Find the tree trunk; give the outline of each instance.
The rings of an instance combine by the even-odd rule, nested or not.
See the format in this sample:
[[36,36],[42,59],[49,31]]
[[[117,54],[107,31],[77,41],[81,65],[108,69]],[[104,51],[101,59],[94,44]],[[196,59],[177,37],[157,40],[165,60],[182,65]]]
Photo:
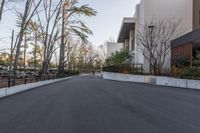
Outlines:
[[59,64],[58,73],[59,75],[63,75],[64,71],[65,63],[64,64],[65,60],[65,34],[64,36],[65,32],[65,23],[66,15],[65,11],[67,4],[66,6],[66,2],[64,2],[63,5],[62,21],[62,33],[61,38],[60,53]]
[[17,45],[15,58],[14,63],[13,69],[14,73],[14,79],[12,85],[15,85],[15,78],[17,75],[18,62],[20,54],[21,42],[22,44],[23,36],[24,32],[22,28],[19,34],[19,39]]
[[35,46],[34,57],[34,69],[36,73],[37,69],[36,71],[37,67],[37,32],[36,30],[35,39],[35,44],[34,48]]
[[3,11],[3,9],[5,4],[5,0],[3,0],[1,1],[0,12],[0,20],[1,22]]
[[27,33],[25,33],[25,34],[24,38],[25,36],[24,41],[24,71],[26,74],[26,54],[27,40]]

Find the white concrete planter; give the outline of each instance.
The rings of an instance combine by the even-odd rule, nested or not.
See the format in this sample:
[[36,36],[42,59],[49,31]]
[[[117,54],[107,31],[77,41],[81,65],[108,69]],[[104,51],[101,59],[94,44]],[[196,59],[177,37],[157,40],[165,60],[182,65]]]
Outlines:
[[176,87],[187,88],[187,80],[183,79],[172,78],[164,77],[156,77],[156,83],[157,85],[172,86]]
[[54,83],[62,81],[73,78],[71,77],[66,77],[68,78],[64,78],[52,80],[41,81],[39,82],[31,83],[24,85],[25,84],[21,85],[15,86],[8,88],[4,88],[0,89],[0,98],[8,96],[14,94],[28,90],[38,87]]
[[103,72],[103,78],[106,79],[120,81],[130,82],[143,83],[149,83],[157,85],[167,86],[176,87],[184,88],[195,89],[200,89],[200,80],[196,80],[182,79],[166,77],[158,76],[140,75],[121,74],[120,73]]
[[0,89],[0,97],[2,97],[6,96],[6,91],[8,91],[4,88],[5,89]]
[[145,81],[145,77],[143,76],[137,75],[123,74],[117,73],[103,72],[103,77],[104,79],[115,80],[120,81],[133,82],[144,83]]
[[187,88],[191,88],[194,89],[197,88],[195,89],[200,89],[200,81],[198,80],[187,80]]

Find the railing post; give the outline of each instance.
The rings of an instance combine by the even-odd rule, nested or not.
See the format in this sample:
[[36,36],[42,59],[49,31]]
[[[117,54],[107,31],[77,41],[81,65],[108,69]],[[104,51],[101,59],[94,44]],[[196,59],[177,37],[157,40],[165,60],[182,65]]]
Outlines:
[[141,72],[143,75],[143,64],[141,64]]
[[25,76],[25,84],[27,84],[27,76]]
[[11,85],[11,77],[9,75],[8,80],[8,86],[10,89]]

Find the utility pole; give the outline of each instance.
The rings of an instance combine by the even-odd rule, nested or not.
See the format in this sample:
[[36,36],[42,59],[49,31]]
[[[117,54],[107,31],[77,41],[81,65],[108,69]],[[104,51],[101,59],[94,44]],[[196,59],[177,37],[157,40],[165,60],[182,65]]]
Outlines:
[[9,72],[11,76],[12,69],[12,65],[13,55],[13,50],[14,52],[13,48],[14,36],[14,30],[12,30],[11,42],[10,53],[10,61]]

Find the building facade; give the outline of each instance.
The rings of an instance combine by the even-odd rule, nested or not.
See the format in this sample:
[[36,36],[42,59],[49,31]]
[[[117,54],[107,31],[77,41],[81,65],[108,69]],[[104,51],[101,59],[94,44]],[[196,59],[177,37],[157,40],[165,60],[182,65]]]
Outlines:
[[[136,4],[135,12],[134,16],[131,18],[124,18],[119,34],[118,38],[118,42],[120,43],[124,43],[124,49],[130,52],[134,58],[133,57],[132,63],[135,64],[143,64],[144,68],[143,68],[145,72],[149,73],[149,62],[145,59],[143,55],[143,51],[141,51],[141,45],[140,45],[138,40],[137,39],[137,32],[143,27],[148,24],[152,22],[152,20],[156,21],[157,20],[172,19],[180,22],[181,27],[183,27],[184,31],[180,34],[183,35],[191,31],[198,28],[200,23],[199,15],[200,11],[199,9],[200,7],[200,0],[141,0],[139,4],[137,6]],[[171,68],[171,51],[167,56],[164,66],[167,70]]]
[[171,57],[172,62],[172,66],[175,65],[182,63],[185,63],[181,65],[188,65],[192,66],[193,64],[193,59],[200,55],[200,29],[197,29],[178,38],[177,38],[171,42],[171,51],[172,59]]
[[190,32],[185,34],[184,35],[177,38],[171,42],[171,54],[172,66],[175,65],[181,61],[182,63],[187,62],[183,65],[188,65],[192,66],[193,64],[193,59],[197,57],[200,52],[200,0],[193,0],[193,31]]
[[193,30],[198,30],[196,29],[200,28],[200,0],[193,0]]

